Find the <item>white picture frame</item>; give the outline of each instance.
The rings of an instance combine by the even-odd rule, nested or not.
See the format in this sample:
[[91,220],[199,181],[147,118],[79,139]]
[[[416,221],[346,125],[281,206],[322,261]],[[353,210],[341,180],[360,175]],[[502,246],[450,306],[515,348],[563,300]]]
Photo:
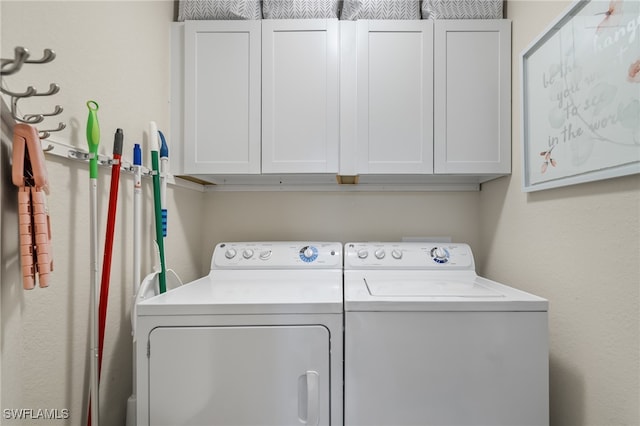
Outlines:
[[522,190],[528,192],[640,173],[640,3],[636,0],[575,0],[544,32],[522,51],[520,58],[522,173]]

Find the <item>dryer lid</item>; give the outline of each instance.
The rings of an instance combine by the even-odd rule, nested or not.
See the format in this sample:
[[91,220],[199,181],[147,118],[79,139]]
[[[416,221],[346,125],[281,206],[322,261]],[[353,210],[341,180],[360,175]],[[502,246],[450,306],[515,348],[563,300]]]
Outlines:
[[137,306],[138,315],[186,315],[233,314],[296,314],[341,313],[343,309],[342,275],[340,270],[297,271],[293,270],[286,271],[266,270],[228,271],[213,271],[207,276],[142,302]]

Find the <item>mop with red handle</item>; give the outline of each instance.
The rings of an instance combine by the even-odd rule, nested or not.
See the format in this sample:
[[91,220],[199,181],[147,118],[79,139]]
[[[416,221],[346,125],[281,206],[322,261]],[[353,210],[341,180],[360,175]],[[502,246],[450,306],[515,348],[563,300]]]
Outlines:
[[104,337],[105,333],[108,301],[112,255],[116,216],[119,182],[121,166],[120,162],[123,148],[123,133],[122,129],[118,128],[114,136],[113,159],[108,212],[103,263],[100,291],[99,308],[99,353],[98,357],[99,371],[98,373],[100,377],[104,347]]

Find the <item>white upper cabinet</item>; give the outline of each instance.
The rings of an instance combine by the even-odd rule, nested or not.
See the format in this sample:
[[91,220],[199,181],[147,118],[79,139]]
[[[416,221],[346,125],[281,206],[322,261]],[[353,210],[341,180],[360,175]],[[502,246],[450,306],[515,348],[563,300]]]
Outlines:
[[509,20],[435,20],[435,68],[434,173],[439,174],[505,174],[511,171],[511,25]]
[[324,20],[262,20],[262,173],[338,173],[339,150],[338,21],[334,19]]
[[511,172],[511,23],[507,20],[374,20],[340,21],[333,19],[301,20],[217,21],[186,21],[183,31],[173,31],[179,43],[184,33],[184,56],[174,55],[176,61],[184,61],[184,75],[178,74],[177,92],[172,94],[176,128],[184,134],[184,174],[218,176],[226,183],[231,175],[272,175],[259,177],[263,182],[285,174],[324,179],[331,175],[362,175],[381,183],[397,181],[394,175],[406,182],[482,182]]
[[185,63],[184,76],[185,84],[184,111],[185,115],[184,130],[184,172],[188,174],[260,174],[260,142],[261,58],[260,21],[186,21],[185,26]]
[[362,20],[356,22],[356,57],[357,64],[356,89],[356,174],[429,174],[433,172],[433,25],[430,20],[414,21],[372,21]]

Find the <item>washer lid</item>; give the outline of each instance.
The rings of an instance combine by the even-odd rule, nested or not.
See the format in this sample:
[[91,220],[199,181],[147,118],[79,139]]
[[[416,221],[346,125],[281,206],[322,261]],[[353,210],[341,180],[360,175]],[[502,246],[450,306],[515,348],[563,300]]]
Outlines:
[[548,303],[545,299],[478,276],[471,272],[451,272],[438,274],[416,271],[345,271],[344,284],[344,305],[345,311],[501,311],[548,311]]
[[391,298],[398,297],[452,297],[475,298],[501,298],[506,296],[486,286],[475,280],[471,281],[466,281],[439,279],[428,281],[417,279],[403,279],[396,281],[373,278],[364,278],[365,284],[371,296]]
[[340,270],[299,271],[289,270],[280,271],[270,270],[228,271],[213,271],[207,276],[142,302],[137,307],[138,315],[198,315],[273,314],[293,314],[342,313],[343,309],[342,274]]

